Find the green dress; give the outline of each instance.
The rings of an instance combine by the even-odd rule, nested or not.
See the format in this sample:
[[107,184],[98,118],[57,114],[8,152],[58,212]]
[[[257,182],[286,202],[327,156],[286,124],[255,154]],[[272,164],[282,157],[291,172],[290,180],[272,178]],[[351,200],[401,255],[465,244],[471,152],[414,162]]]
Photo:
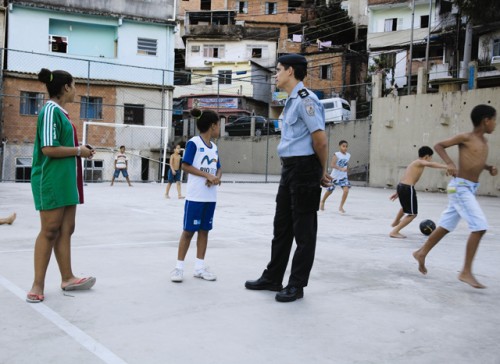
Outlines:
[[55,102],[50,100],[43,107],[38,117],[37,126],[37,131],[34,146],[31,179],[31,184],[36,210],[49,210],[65,206],[69,206],[83,203],[83,184],[81,158],[75,156],[60,158],[51,158],[42,154],[42,148],[50,146],[55,147],[61,146],[74,147],[79,146],[75,127],[68,118],[68,113]]

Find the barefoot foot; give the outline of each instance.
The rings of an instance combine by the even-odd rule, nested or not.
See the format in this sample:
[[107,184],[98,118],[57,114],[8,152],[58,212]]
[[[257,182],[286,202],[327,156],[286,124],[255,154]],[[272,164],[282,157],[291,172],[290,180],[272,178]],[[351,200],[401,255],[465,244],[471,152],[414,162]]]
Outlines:
[[413,256],[417,261],[419,265],[418,269],[423,275],[427,274],[427,270],[425,266],[425,256],[423,256],[418,250],[413,253]]
[[14,213],[9,216],[10,217],[5,218],[5,223],[11,225],[15,220],[17,215],[15,214],[17,213]]
[[324,205],[325,205],[324,202],[321,202],[320,205],[320,210],[325,210]]
[[483,285],[478,282],[472,274],[468,273],[461,272],[458,277],[459,280],[468,284],[475,288],[482,289],[483,289],[487,287]]
[[406,236],[402,234],[398,233],[394,233],[392,232],[388,235],[392,238],[397,238],[402,239],[406,238]]
[[339,208],[339,212],[343,214],[343,213],[347,212],[342,208]]

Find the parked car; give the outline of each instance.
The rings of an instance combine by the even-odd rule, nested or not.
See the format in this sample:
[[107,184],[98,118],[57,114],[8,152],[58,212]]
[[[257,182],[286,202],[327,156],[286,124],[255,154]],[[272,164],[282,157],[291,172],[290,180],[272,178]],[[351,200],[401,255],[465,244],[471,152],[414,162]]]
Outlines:
[[349,103],[345,100],[340,98],[331,98],[327,99],[320,100],[320,102],[323,106],[325,110],[325,124],[334,123],[341,123],[342,121],[346,121],[350,120],[351,112]]
[[[252,116],[243,116],[231,122],[226,124],[225,127],[225,132],[230,136],[250,136],[251,120]],[[255,136],[268,135],[279,134],[280,132],[279,123],[273,120],[270,120],[262,116],[255,116]]]

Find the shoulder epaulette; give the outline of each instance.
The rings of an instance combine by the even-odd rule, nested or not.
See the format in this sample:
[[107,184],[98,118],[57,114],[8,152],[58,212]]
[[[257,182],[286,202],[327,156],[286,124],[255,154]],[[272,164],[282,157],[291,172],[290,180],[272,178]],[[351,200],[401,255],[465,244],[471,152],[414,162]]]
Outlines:
[[308,90],[304,88],[305,89],[302,89],[298,91],[298,95],[302,98],[304,98],[308,96],[309,96],[309,94]]

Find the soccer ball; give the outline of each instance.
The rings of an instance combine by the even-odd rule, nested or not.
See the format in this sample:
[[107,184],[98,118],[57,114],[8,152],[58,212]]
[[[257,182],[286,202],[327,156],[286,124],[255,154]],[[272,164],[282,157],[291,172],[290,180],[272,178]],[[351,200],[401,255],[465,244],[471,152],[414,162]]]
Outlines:
[[423,234],[428,236],[429,235],[436,229],[436,225],[435,224],[432,220],[426,219],[427,220],[423,220],[420,224],[420,230],[422,233]]

